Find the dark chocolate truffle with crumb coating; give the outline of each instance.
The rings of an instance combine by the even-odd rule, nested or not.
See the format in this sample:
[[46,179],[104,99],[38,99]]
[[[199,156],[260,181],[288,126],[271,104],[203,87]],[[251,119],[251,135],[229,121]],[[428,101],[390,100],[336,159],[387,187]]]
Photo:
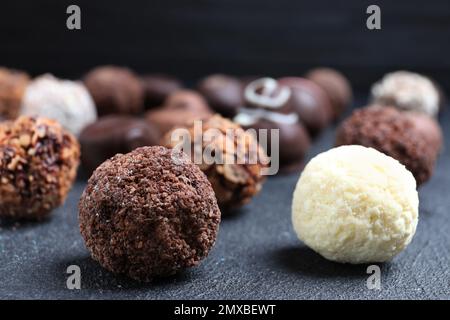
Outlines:
[[79,220],[81,233],[93,258],[109,271],[120,274],[124,274],[136,280],[147,282],[157,277],[172,275],[186,268],[198,265],[201,260],[206,257],[215,242],[220,221],[220,213],[213,190],[205,175],[201,171],[185,154],[161,147],[141,147],[125,155],[118,154],[98,167],[89,180],[79,202]]
[[[433,172],[436,159],[441,146],[441,135],[439,126],[435,123],[423,119],[425,118],[415,119],[417,114],[399,111],[398,109],[391,107],[377,106],[376,105],[354,111],[352,115],[341,124],[337,131],[336,145],[350,145],[355,144],[373,148],[390,156],[396,159],[406,167],[414,176],[419,186],[430,178]],[[425,126],[432,126],[432,130],[424,129]]]
[[134,72],[127,68],[114,66],[100,66],[90,71],[84,78],[84,83],[91,95],[96,105],[99,116],[116,113],[125,114],[135,114],[139,113],[143,110],[144,102],[144,88],[141,81]]
[[63,203],[75,179],[79,160],[80,150],[79,145],[75,137],[64,129],[55,121],[48,119],[22,116],[13,121],[7,121],[0,124],[0,218],[38,220],[42,219],[48,216],[52,210]]

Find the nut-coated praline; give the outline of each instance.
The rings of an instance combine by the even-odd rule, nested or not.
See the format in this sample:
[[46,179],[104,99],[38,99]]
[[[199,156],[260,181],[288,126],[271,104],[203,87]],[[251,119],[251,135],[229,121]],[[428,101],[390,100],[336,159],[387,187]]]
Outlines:
[[[247,203],[260,191],[265,180],[261,170],[267,166],[267,156],[253,135],[246,132],[237,124],[217,114],[202,122],[201,131],[196,131],[197,127],[192,123],[186,126],[187,137],[180,139],[172,139],[173,131],[169,131],[163,138],[162,144],[175,149],[183,139],[189,139],[191,150],[191,157],[206,175],[211,183],[216,195],[219,206],[224,210],[224,214],[231,212],[231,209],[239,207]],[[222,161],[212,162],[205,161],[204,154],[212,150],[216,159],[222,159]],[[201,136],[202,140],[198,140]]]
[[88,182],[79,202],[79,220],[81,233],[93,258],[109,271],[120,274],[124,274],[134,279],[146,282],[158,277],[172,275],[186,268],[196,266],[209,252],[215,242],[220,222],[220,213],[212,188],[206,177],[197,166],[193,164],[185,154],[161,147],[141,147],[125,155],[119,154],[108,160],[96,169]]
[[44,118],[37,118],[21,116],[14,121],[7,121],[0,124],[0,217],[16,219],[42,219],[49,215],[52,210],[63,203],[75,179],[80,155],[79,145],[74,136],[65,130],[55,121]]

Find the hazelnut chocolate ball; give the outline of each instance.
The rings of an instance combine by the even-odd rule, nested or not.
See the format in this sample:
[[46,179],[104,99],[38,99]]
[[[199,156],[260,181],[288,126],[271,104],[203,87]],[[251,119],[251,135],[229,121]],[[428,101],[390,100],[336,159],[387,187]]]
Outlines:
[[95,105],[91,96],[86,88],[82,83],[68,80],[61,80],[49,74],[37,77],[27,86],[22,105],[21,114],[26,115],[44,117],[58,121],[62,126],[78,137],[82,129],[86,126],[94,122],[97,118],[97,113]]
[[144,100],[144,89],[141,81],[130,69],[122,67],[110,66],[102,66],[94,69],[87,74],[84,78],[84,83],[88,89],[92,96],[96,105],[99,116],[113,113],[128,114],[135,114],[139,113],[143,110]]
[[7,121],[0,124],[0,218],[25,219],[40,219],[49,215],[50,211],[63,203],[75,179],[80,155],[79,145],[74,136],[61,127],[57,122],[44,118],[37,118],[22,116],[14,121]]
[[[439,126],[431,121],[424,122],[423,118],[415,120],[412,120],[415,114],[400,111],[392,107],[371,106],[354,111],[352,115],[341,124],[337,131],[336,145],[351,145],[355,144],[374,148],[397,160],[404,165],[414,176],[418,185],[423,184],[431,177],[438,154],[441,147],[440,130]],[[424,124],[434,129],[425,132],[423,129]]]
[[[228,209],[239,207],[247,203],[260,191],[265,180],[262,169],[266,167],[268,163],[266,154],[257,141],[255,136],[245,131],[237,124],[219,115],[215,115],[201,123],[200,127],[194,123],[186,127],[184,131],[169,131],[163,139],[162,144],[171,148],[177,148],[187,141],[189,150],[181,149],[190,154],[194,163],[198,165],[208,178],[215,192],[219,206],[228,214]],[[205,154],[212,157],[212,159],[206,159]]]
[[330,100],[322,88],[310,80],[298,77],[286,77],[278,80],[280,84],[290,87],[292,93],[289,102],[293,110],[300,116],[300,121],[304,124],[311,136],[315,136],[328,126],[333,116]]
[[351,86],[349,82],[345,76],[337,70],[329,68],[316,68],[308,72],[305,77],[315,83],[324,90],[330,100],[332,108],[332,116],[334,120],[338,118],[346,109],[351,103],[353,94]]
[[109,115],[100,118],[99,120],[85,128],[81,133],[79,139],[81,146],[81,158],[83,167],[87,173],[91,173],[98,166],[107,159],[118,153],[127,153],[139,147],[146,146],[153,146],[158,144],[160,139],[160,133],[156,128],[144,120],[127,115]]
[[29,82],[29,76],[25,73],[0,67],[0,120],[11,120],[17,118],[20,112],[23,97],[27,86]]
[[162,105],[168,96],[174,92],[180,90],[183,86],[181,82],[177,79],[168,75],[160,74],[149,74],[141,77],[145,95],[145,108],[150,109]]
[[234,116],[243,104],[243,86],[241,81],[237,78],[222,74],[213,74],[201,80],[197,87],[199,91],[206,99],[213,110],[222,115],[230,118]]
[[186,268],[198,265],[201,260],[206,257],[214,244],[218,231],[221,215],[212,188],[206,177],[197,166],[193,164],[185,154],[161,147],[141,147],[125,155],[119,154],[108,160],[97,168],[89,180],[79,202],[79,220],[81,233],[93,258],[109,271],[120,274],[124,274],[136,280],[147,282],[156,277],[172,275]]

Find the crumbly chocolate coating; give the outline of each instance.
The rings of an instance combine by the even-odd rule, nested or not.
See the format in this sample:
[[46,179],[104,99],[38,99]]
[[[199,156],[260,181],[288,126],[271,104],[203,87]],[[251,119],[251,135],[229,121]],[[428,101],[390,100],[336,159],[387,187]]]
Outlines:
[[89,174],[93,172],[102,162],[118,153],[127,153],[139,147],[146,146],[153,146],[158,144],[160,139],[160,133],[156,128],[147,122],[134,116],[124,115],[109,115],[100,118],[99,120],[85,128],[81,133],[79,139],[81,146],[81,160],[83,168]]
[[144,100],[144,89],[141,81],[130,69],[122,67],[110,66],[101,66],[90,71],[84,78],[84,84],[88,89],[92,96],[96,105],[99,116],[113,113],[128,114],[135,114],[139,113],[143,110]]
[[0,120],[4,119],[9,120],[17,118],[20,112],[23,97],[27,86],[29,82],[29,76],[25,73],[0,67]]
[[35,118],[22,116],[14,121],[7,121],[0,124],[0,217],[18,219],[40,219],[46,217],[50,211],[63,203],[75,179],[80,155],[79,145],[74,136],[62,128],[57,122],[44,118]]
[[220,74],[213,74],[202,79],[199,83],[197,87],[199,91],[206,99],[213,110],[226,117],[232,117],[236,114],[238,110],[243,104],[243,84],[239,79],[228,75]]
[[183,86],[181,82],[177,79],[168,75],[160,74],[151,74],[140,77],[144,88],[145,96],[145,108],[149,109],[160,106],[162,105],[169,95],[176,91],[180,90]]
[[329,68],[316,68],[308,72],[305,77],[310,80],[314,82],[324,90],[328,96],[331,102],[333,115],[333,120],[339,117],[351,103],[353,95],[351,86],[349,82],[345,76],[337,70]]
[[[265,180],[265,176],[261,175],[261,171],[266,165],[267,156],[264,151],[257,142],[254,136],[246,132],[237,124],[229,120],[218,115],[215,115],[202,122],[202,135],[211,129],[216,130],[217,134],[208,141],[204,138],[202,142],[202,153],[207,148],[214,147],[215,151],[219,153],[223,160],[223,163],[216,163],[208,164],[201,157],[201,163],[198,163],[201,169],[207,176],[215,192],[219,206],[224,210],[224,214],[230,212],[230,209],[242,206],[247,203],[260,191]],[[199,137],[197,132],[195,132],[195,126],[192,124],[186,127],[189,133],[191,141],[191,158],[195,160],[194,142],[198,141]],[[173,131],[169,131],[163,139],[162,144],[172,148],[178,145],[179,141],[175,141],[171,139]],[[244,152],[239,155],[237,151],[237,146],[243,147]],[[258,159],[252,162],[244,155],[250,155]],[[226,135],[227,130],[231,130],[235,133],[232,137]],[[228,146],[233,146],[233,150],[227,150]]]
[[433,140],[425,135],[423,130],[409,117],[414,116],[391,107],[372,106],[354,111],[352,115],[342,123],[337,132],[336,145],[349,145],[356,144],[374,148],[396,159],[404,165],[414,176],[418,185],[423,184],[431,177],[440,146],[432,143]]
[[211,185],[198,167],[192,163],[185,154],[161,147],[141,147],[126,155],[118,154],[98,167],[89,180],[79,202],[79,220],[81,233],[93,258],[109,271],[126,275],[134,279],[147,282],[156,277],[172,275],[188,267],[196,266],[208,253],[214,244],[218,231],[221,215]]

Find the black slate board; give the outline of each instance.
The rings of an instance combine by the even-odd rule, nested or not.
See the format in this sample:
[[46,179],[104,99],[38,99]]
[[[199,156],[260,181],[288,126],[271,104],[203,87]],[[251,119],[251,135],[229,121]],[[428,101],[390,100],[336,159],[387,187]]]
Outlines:
[[[366,286],[366,265],[346,265],[329,262],[301,244],[294,234],[290,219],[291,198],[298,174],[269,178],[259,196],[236,215],[223,219],[217,243],[210,255],[201,265],[182,274],[150,284],[140,284],[119,276],[111,275],[90,258],[78,230],[77,203],[84,186],[84,181],[77,182],[64,206],[56,210],[50,219],[40,224],[24,224],[19,226],[4,223],[0,224],[0,298],[83,299],[284,299],[450,299],[450,172],[449,149],[445,148],[438,161],[435,174],[431,181],[420,189],[420,219],[416,235],[408,248],[391,262],[381,265],[381,290],[368,290]],[[74,264],[80,266],[82,275],[81,290],[70,290],[66,288],[67,267]],[[313,144],[309,157],[332,147],[334,139],[334,129],[329,129]],[[441,118],[446,138],[450,139],[450,113],[446,112]]]

